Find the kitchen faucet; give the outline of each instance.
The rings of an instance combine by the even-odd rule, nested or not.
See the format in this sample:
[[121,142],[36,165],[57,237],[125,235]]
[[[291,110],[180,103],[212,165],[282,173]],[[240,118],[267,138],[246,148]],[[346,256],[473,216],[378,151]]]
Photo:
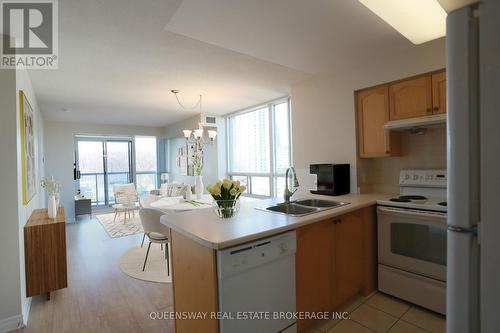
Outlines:
[[[294,167],[290,167],[286,170],[285,179],[285,183],[284,198],[286,203],[290,203],[290,200],[293,195],[297,190],[297,188],[299,184]],[[289,173],[291,173],[292,177],[292,183],[290,189],[289,186]]]

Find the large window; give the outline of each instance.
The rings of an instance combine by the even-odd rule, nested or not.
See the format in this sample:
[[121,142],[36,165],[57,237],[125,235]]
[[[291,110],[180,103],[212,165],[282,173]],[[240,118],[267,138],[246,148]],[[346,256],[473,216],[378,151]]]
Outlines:
[[157,141],[156,137],[135,137],[135,156],[136,178],[136,187],[139,195],[143,195],[148,193],[157,187]]
[[242,112],[228,117],[229,141],[228,139],[229,173],[230,177],[247,185],[247,193],[256,196],[282,196],[285,185],[284,173],[291,162],[290,125],[290,108],[289,99],[274,102],[246,112]]
[[115,202],[113,189],[113,185],[130,183],[132,179],[131,170],[131,150],[132,142],[130,139],[120,138],[86,137],[76,136],[76,158],[77,167],[81,173],[81,177],[78,182],[78,187],[83,195],[91,199],[92,205],[109,205]]
[[78,182],[78,187],[87,198],[91,198],[92,204],[100,206],[115,204],[113,185],[135,182],[138,194],[142,196],[157,188],[158,180],[158,174],[157,137],[99,137],[75,136],[75,148],[77,167],[81,173],[81,178]]

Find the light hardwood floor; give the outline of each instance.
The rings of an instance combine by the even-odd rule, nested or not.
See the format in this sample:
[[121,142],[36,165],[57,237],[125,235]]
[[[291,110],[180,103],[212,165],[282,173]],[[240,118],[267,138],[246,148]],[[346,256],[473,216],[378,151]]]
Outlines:
[[76,223],[68,224],[66,229],[68,264],[68,288],[51,293],[51,300],[47,302],[44,296],[38,296],[33,298],[28,324],[26,328],[15,331],[29,333],[62,332],[121,332],[174,332],[174,322],[169,320],[150,320],[150,313],[156,311],[173,311],[172,291],[171,284],[163,284],[147,282],[134,279],[122,273],[119,267],[119,258],[129,248],[141,243],[142,234],[112,239],[107,235],[97,220],[86,218]]

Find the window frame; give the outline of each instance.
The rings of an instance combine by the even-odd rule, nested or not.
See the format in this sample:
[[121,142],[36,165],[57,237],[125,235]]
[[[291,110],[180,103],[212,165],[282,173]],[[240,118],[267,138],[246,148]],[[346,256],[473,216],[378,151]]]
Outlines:
[[[161,173],[168,173],[169,170],[161,171],[160,160],[161,156],[158,151],[160,136],[152,135],[103,135],[81,134],[75,134],[73,137],[73,143],[76,168],[79,170],[79,153],[78,142],[83,141],[92,141],[101,142],[105,148],[105,142],[129,142],[129,182],[134,183],[137,189],[137,175],[148,174],[155,174],[155,188],[159,188],[160,184],[160,177]],[[136,171],[136,138],[154,138],[156,139],[156,170],[154,173],[151,171]],[[109,207],[114,203],[109,200],[108,190],[104,189],[104,194],[105,198],[103,204],[99,204],[98,200],[91,204],[97,207]],[[82,173],[82,176],[89,175],[98,175],[102,174],[104,178],[104,181],[107,185],[107,175],[112,174],[113,173],[103,171],[102,173]],[[75,180],[75,192],[80,186],[80,180]],[[106,168],[105,163],[105,159],[103,156],[103,168]],[[104,148],[103,149],[104,156],[106,154]],[[97,189],[95,193],[99,193]]]
[[[291,100],[290,96],[277,99],[246,109],[226,115],[226,141],[227,171],[228,178],[232,179],[234,176],[243,177],[247,177],[247,192],[242,195],[258,198],[264,198],[275,197],[279,195],[277,192],[277,178],[281,177],[285,177],[285,172],[278,172],[276,169],[277,160],[276,151],[276,123],[275,106],[279,104],[286,103],[287,107],[288,142],[289,146],[288,157],[291,165],[292,159],[292,134],[291,111]],[[231,118],[244,114],[259,110],[265,108],[267,108],[269,120],[269,141],[270,145],[269,150],[270,172],[265,172],[261,173],[257,172],[233,172],[231,163],[232,159],[231,154]],[[263,195],[252,194],[251,177],[265,177],[269,179],[269,196]]]
[[[134,148],[133,151],[134,177],[133,177],[137,192],[140,194],[138,188],[139,185],[137,180],[137,176],[144,175],[154,175],[154,181],[155,189],[159,187],[159,169],[160,169],[159,165],[159,161],[160,157],[158,153],[159,139],[157,136],[149,135],[137,135],[133,137],[133,144]],[[142,138],[155,138],[155,153],[156,163],[155,170],[141,171],[137,171],[137,147],[136,143],[137,139],[141,139]]]

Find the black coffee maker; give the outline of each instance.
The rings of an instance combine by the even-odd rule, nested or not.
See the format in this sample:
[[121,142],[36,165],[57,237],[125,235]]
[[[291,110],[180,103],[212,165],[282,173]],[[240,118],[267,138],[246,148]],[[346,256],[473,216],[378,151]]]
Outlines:
[[350,193],[350,164],[310,164],[310,174],[317,174],[317,190],[311,190],[311,194],[316,194],[336,196]]

